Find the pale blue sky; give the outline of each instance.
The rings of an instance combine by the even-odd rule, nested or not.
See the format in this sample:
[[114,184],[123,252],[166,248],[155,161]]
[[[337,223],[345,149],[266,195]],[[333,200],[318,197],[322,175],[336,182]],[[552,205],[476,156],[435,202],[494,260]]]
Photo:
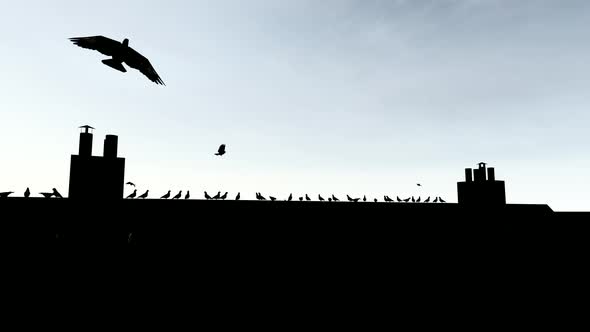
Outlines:
[[[159,197],[167,191],[191,190],[193,197],[202,197],[202,191],[242,192],[242,197],[253,198],[256,191],[272,196],[332,194],[375,197],[421,195],[441,196],[456,202],[456,182],[463,179],[464,169],[484,160],[496,168],[497,178],[507,182],[507,200],[511,203],[547,203],[555,210],[590,210],[589,112],[590,54],[590,2],[579,0],[462,0],[386,1],[370,0],[62,1],[22,1],[4,2],[0,16],[1,51],[0,109],[1,153],[0,191],[13,190],[20,194],[28,185],[34,193],[55,187],[66,195],[70,155],[78,151],[78,125],[89,124],[96,127],[94,153],[101,156],[104,134],[119,135],[119,155],[127,159],[126,178]],[[119,40],[130,38],[130,45],[149,58],[167,86],[156,86],[135,69],[123,74],[101,64],[104,55],[72,45],[68,37],[102,35]],[[227,144],[227,154],[222,158],[212,156],[221,142]]]

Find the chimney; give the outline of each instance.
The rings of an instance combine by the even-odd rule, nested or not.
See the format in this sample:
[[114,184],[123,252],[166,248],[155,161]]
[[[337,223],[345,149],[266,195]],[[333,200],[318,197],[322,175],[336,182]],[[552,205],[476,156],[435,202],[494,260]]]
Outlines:
[[104,141],[104,152],[103,154],[105,158],[117,158],[117,153],[118,137],[115,135],[106,135],[106,137]]
[[473,181],[472,174],[472,169],[470,168],[466,168],[465,171],[465,182],[471,182]]
[[495,181],[495,172],[493,167],[491,167],[487,169],[488,175],[488,181]]
[[90,129],[95,129],[87,125],[84,126],[79,127],[84,129],[84,131],[80,133],[79,150],[79,151],[78,155],[81,156],[90,157],[92,153],[92,146],[93,136],[91,132],[90,133]]

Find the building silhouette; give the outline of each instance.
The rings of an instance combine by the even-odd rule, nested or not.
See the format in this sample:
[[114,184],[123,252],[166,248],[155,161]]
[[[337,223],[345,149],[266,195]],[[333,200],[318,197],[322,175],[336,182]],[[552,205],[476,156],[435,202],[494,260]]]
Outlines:
[[124,187],[125,159],[117,157],[118,139],[117,135],[106,135],[104,142],[104,149],[103,156],[92,156],[92,146],[93,140],[92,127],[87,126],[81,126],[82,130],[80,134],[79,151],[78,155],[72,155],[71,159],[68,197],[71,199],[122,199]]
[[504,181],[497,181],[495,178],[495,170],[492,166],[486,169],[486,163],[480,162],[477,169],[465,168],[465,182],[457,182],[458,196],[458,203],[464,205],[492,205],[497,206],[506,204],[505,187]]

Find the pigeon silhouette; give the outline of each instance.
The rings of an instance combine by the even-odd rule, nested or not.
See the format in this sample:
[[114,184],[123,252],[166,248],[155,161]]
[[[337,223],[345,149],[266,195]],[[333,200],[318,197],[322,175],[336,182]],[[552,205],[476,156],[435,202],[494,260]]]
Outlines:
[[24,197],[26,198],[30,197],[30,191],[28,187],[27,187],[26,191],[24,193]]
[[444,201],[440,196],[439,198],[439,202],[442,203],[446,203],[445,199]]
[[147,198],[149,193],[149,190],[146,190],[146,192],[138,197],[138,198],[143,199]]
[[218,199],[221,197],[221,194],[219,190],[218,192],[214,197],[213,195],[213,199],[217,200]]
[[171,194],[171,190],[168,190],[168,191],[165,195],[161,196],[161,199],[166,199],[170,198]]
[[398,197],[400,196],[396,196],[398,202],[402,202],[402,200]]
[[377,202],[378,201],[376,197],[374,200],[374,202]]
[[311,200],[307,194],[305,194],[305,198],[307,201],[311,201]]
[[220,156],[224,155],[226,152],[225,150],[226,146],[225,144],[221,144],[219,148],[218,147],[218,151],[219,152],[215,153],[215,155]]
[[318,197],[319,201],[323,201],[322,202],[326,200],[319,194],[318,193]]
[[213,198],[205,191],[204,190],[204,195],[207,200],[209,200]]
[[135,198],[137,193],[137,189],[135,189],[131,194],[126,197],[127,199],[131,199]]
[[421,200],[421,197],[419,196],[416,201],[418,204]]
[[287,200],[288,201],[292,201],[292,194],[291,192]]
[[185,199],[189,199],[190,197],[190,191],[187,190],[187,192],[184,198]]
[[439,200],[438,197],[436,197],[433,202],[434,203],[438,203]]
[[63,198],[63,197],[56,189],[56,188],[51,189],[53,190],[53,193],[55,197],[59,198]]
[[303,201],[303,197],[299,197],[299,201]]
[[269,196],[270,200],[274,202],[276,199],[275,197],[271,196]]
[[15,192],[10,191],[8,192],[1,192],[0,194],[0,198],[5,198],[12,194],[13,193]]
[[430,195],[425,201],[424,199],[424,203],[429,203],[430,201]]
[[182,195],[182,191],[183,190],[179,191],[180,192],[171,199],[180,199]]
[[410,198],[406,198],[408,199],[404,199],[403,202],[407,203],[412,199]]
[[363,199],[363,201],[366,202],[366,197],[364,194]]
[[422,185],[419,183],[417,183],[417,186],[421,187]]
[[264,196],[259,193],[258,194],[258,199],[261,200],[267,200]]
[[227,198],[228,192],[225,192],[224,195],[223,194],[220,198],[223,200],[225,200]]
[[55,195],[53,194],[55,193],[40,192],[42,193],[38,193],[44,196],[46,198],[50,198]]
[[235,198],[235,200],[240,200],[240,193],[239,191]]
[[333,201],[337,202],[335,201],[341,201],[332,194],[332,197]]
[[415,199],[413,195],[411,198],[411,200],[414,204],[415,203]]
[[332,198],[329,197],[328,200],[330,202],[332,202]]
[[102,36],[91,36],[87,37],[77,37],[69,38],[74,44],[80,47],[97,51],[113,58],[102,60],[103,64],[122,72],[127,72],[126,68],[122,64],[123,62],[130,67],[138,70],[143,74],[151,81],[157,84],[165,85],[164,83],[153,67],[148,59],[129,46],[129,40],[125,39],[121,42]]

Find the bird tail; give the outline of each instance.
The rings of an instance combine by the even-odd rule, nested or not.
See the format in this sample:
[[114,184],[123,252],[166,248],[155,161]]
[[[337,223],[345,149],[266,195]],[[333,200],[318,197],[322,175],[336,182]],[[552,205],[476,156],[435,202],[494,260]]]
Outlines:
[[113,59],[104,59],[106,60],[102,60],[102,63],[112,68],[122,72],[126,72],[126,70],[122,63]]

